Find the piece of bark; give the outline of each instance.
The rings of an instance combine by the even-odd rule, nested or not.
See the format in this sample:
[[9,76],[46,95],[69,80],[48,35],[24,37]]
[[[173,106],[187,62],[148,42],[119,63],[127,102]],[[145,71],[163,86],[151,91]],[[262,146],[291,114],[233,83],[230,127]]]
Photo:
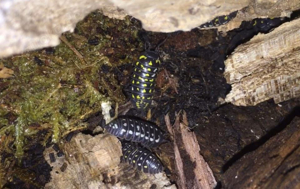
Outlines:
[[120,156],[122,155],[121,144],[117,138],[109,134],[104,134],[95,136],[85,135],[81,133],[72,138],[70,142],[66,143],[62,146],[64,154],[62,157],[51,148],[45,149],[44,156],[47,161],[53,168],[51,175],[51,181],[44,187],[48,189],[57,188],[64,188],[68,189],[75,188],[103,188],[107,187],[103,181],[103,173],[110,174],[114,168],[116,168],[120,162]]
[[128,164],[123,163],[119,165],[120,161],[120,157],[122,154],[120,141],[115,136],[108,134],[103,134],[94,136],[86,135],[80,133],[72,138],[71,141],[62,145],[62,152],[57,152],[52,147],[45,149],[44,156],[47,161],[53,168],[51,175],[52,178],[50,182],[46,184],[45,188],[49,189],[56,188],[63,188],[67,189],[80,188],[121,188],[125,189],[140,188],[149,188],[153,186],[163,189],[176,189],[175,184],[171,184],[165,173],[161,173],[154,175],[146,174],[133,168]]
[[180,188],[185,189],[190,189],[194,188],[197,189],[204,188],[202,189],[214,188],[216,185],[216,181],[211,170],[208,165],[200,154],[200,147],[194,132],[189,131],[187,117],[184,111],[182,117],[182,122],[180,122],[180,114],[176,116],[176,120],[172,128],[168,114],[165,117],[165,121],[168,129],[170,133],[173,138],[174,151],[175,155],[175,168],[179,178],[176,182]]
[[226,97],[225,101],[241,106],[252,106],[269,99],[274,99],[275,103],[279,103],[300,96],[300,39],[300,19],[295,20],[284,24],[267,34],[259,34],[246,43],[239,46],[229,58],[225,62],[226,69],[224,75],[228,83],[232,84],[232,89]]
[[295,188],[300,188],[300,120],[298,116],[284,130],[273,137],[268,141],[257,149],[256,151],[250,152],[244,156],[231,166],[224,174],[222,185],[225,188],[288,188],[290,189]]

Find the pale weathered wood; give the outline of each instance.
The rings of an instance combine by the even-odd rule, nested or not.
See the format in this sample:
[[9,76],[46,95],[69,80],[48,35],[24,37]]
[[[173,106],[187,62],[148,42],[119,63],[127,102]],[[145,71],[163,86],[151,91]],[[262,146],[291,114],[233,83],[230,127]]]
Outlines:
[[255,105],[269,99],[274,99],[275,103],[279,103],[300,96],[300,19],[298,19],[284,24],[267,34],[259,34],[246,43],[239,46],[229,58],[225,62],[226,69],[224,75],[228,83],[232,84],[232,89],[226,97],[225,101],[241,106],[248,106]]
[[114,168],[116,168],[120,162],[120,157],[122,154],[121,148],[121,144],[117,138],[111,135],[107,134],[102,135],[98,135],[94,137],[89,135],[85,135],[81,133],[73,137],[71,141],[62,145],[63,151],[65,155],[61,157],[55,157],[55,162],[51,162],[49,156],[51,153],[56,154],[56,152],[51,148],[46,149],[44,153],[45,158],[48,162],[53,168],[51,175],[51,181],[46,184],[45,188],[51,189],[58,188],[63,188],[67,189],[76,188],[102,188],[106,186],[103,182],[103,173],[108,172]]

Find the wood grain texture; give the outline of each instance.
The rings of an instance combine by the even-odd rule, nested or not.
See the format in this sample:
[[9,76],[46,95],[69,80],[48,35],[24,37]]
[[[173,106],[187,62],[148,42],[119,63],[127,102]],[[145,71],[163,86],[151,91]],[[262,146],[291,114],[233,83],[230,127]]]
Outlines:
[[251,106],[270,99],[274,99],[275,103],[279,103],[300,96],[300,19],[298,19],[284,24],[267,34],[259,34],[246,43],[239,46],[229,58],[225,62],[226,69],[224,75],[228,83],[232,84],[232,90],[226,97],[225,101],[241,106]]
[[300,148],[300,118],[295,118],[284,130],[273,137],[256,150],[247,154],[240,159],[227,170],[223,176],[223,182],[224,188],[275,188],[287,188],[291,189],[296,188],[300,188]]
[[119,165],[120,161],[120,157],[122,154],[121,148],[121,144],[117,138],[111,135],[107,134],[103,134],[93,137],[90,135],[79,134],[72,138],[70,142],[64,144],[62,151],[64,152],[64,156],[59,157],[55,155],[55,160],[54,162],[49,159],[49,154],[57,154],[52,148],[45,149],[44,156],[47,161],[53,168],[51,175],[52,178],[50,182],[46,184],[45,188],[49,189],[56,188],[68,188],[66,189],[75,188],[102,188],[106,186],[103,182],[103,173],[110,172]]
[[188,122],[186,112],[183,112],[182,115],[180,114],[177,115],[174,125],[172,127],[168,114],[165,117],[166,124],[169,132],[172,136],[173,140],[173,145],[175,157],[175,168],[178,178],[176,182],[179,188],[184,189],[207,189],[214,188],[217,183],[211,170],[209,166],[206,162],[203,157],[200,153],[200,147],[197,139],[195,133],[190,131],[188,128]]

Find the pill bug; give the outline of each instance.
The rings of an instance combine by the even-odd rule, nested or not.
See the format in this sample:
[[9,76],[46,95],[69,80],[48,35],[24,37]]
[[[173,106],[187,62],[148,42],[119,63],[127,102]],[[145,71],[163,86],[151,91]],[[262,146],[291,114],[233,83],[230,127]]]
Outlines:
[[237,11],[235,11],[229,14],[230,15],[219,16],[213,19],[212,21],[208,22],[205,23],[198,27],[201,29],[206,28],[211,28],[218,27],[218,26],[226,24],[231,20],[236,17],[237,13]]
[[142,110],[146,109],[151,102],[152,99],[155,86],[155,81],[158,69],[160,64],[159,55],[157,52],[153,51],[145,51],[139,58],[135,65],[133,74],[131,78],[130,85],[130,96],[131,100],[137,109],[142,109]]
[[128,163],[132,166],[145,173],[153,174],[157,174],[163,170],[163,166],[160,161],[153,153],[146,149],[138,146],[135,146],[129,143],[123,143],[122,145],[122,149],[123,155],[121,159],[123,163],[124,162]]
[[123,117],[119,117],[103,127],[109,132],[109,133],[118,137],[119,138],[134,142],[141,143],[143,146],[151,148],[152,147],[156,147],[163,143],[167,141],[164,137],[164,133],[159,129],[159,127],[152,123],[137,119],[133,118]]
[[258,18],[253,20],[249,23],[245,22],[242,23],[242,26],[246,27],[248,29],[253,29],[259,32],[263,33],[268,32],[273,28],[277,27],[289,19],[286,17],[280,17],[278,18]]

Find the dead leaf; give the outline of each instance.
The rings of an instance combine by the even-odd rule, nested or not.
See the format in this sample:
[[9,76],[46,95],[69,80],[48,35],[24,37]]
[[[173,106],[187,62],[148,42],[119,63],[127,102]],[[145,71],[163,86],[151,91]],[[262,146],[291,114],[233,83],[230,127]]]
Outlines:
[[0,63],[0,78],[9,78],[13,76],[14,72],[14,71],[8,68],[4,67],[3,63]]

